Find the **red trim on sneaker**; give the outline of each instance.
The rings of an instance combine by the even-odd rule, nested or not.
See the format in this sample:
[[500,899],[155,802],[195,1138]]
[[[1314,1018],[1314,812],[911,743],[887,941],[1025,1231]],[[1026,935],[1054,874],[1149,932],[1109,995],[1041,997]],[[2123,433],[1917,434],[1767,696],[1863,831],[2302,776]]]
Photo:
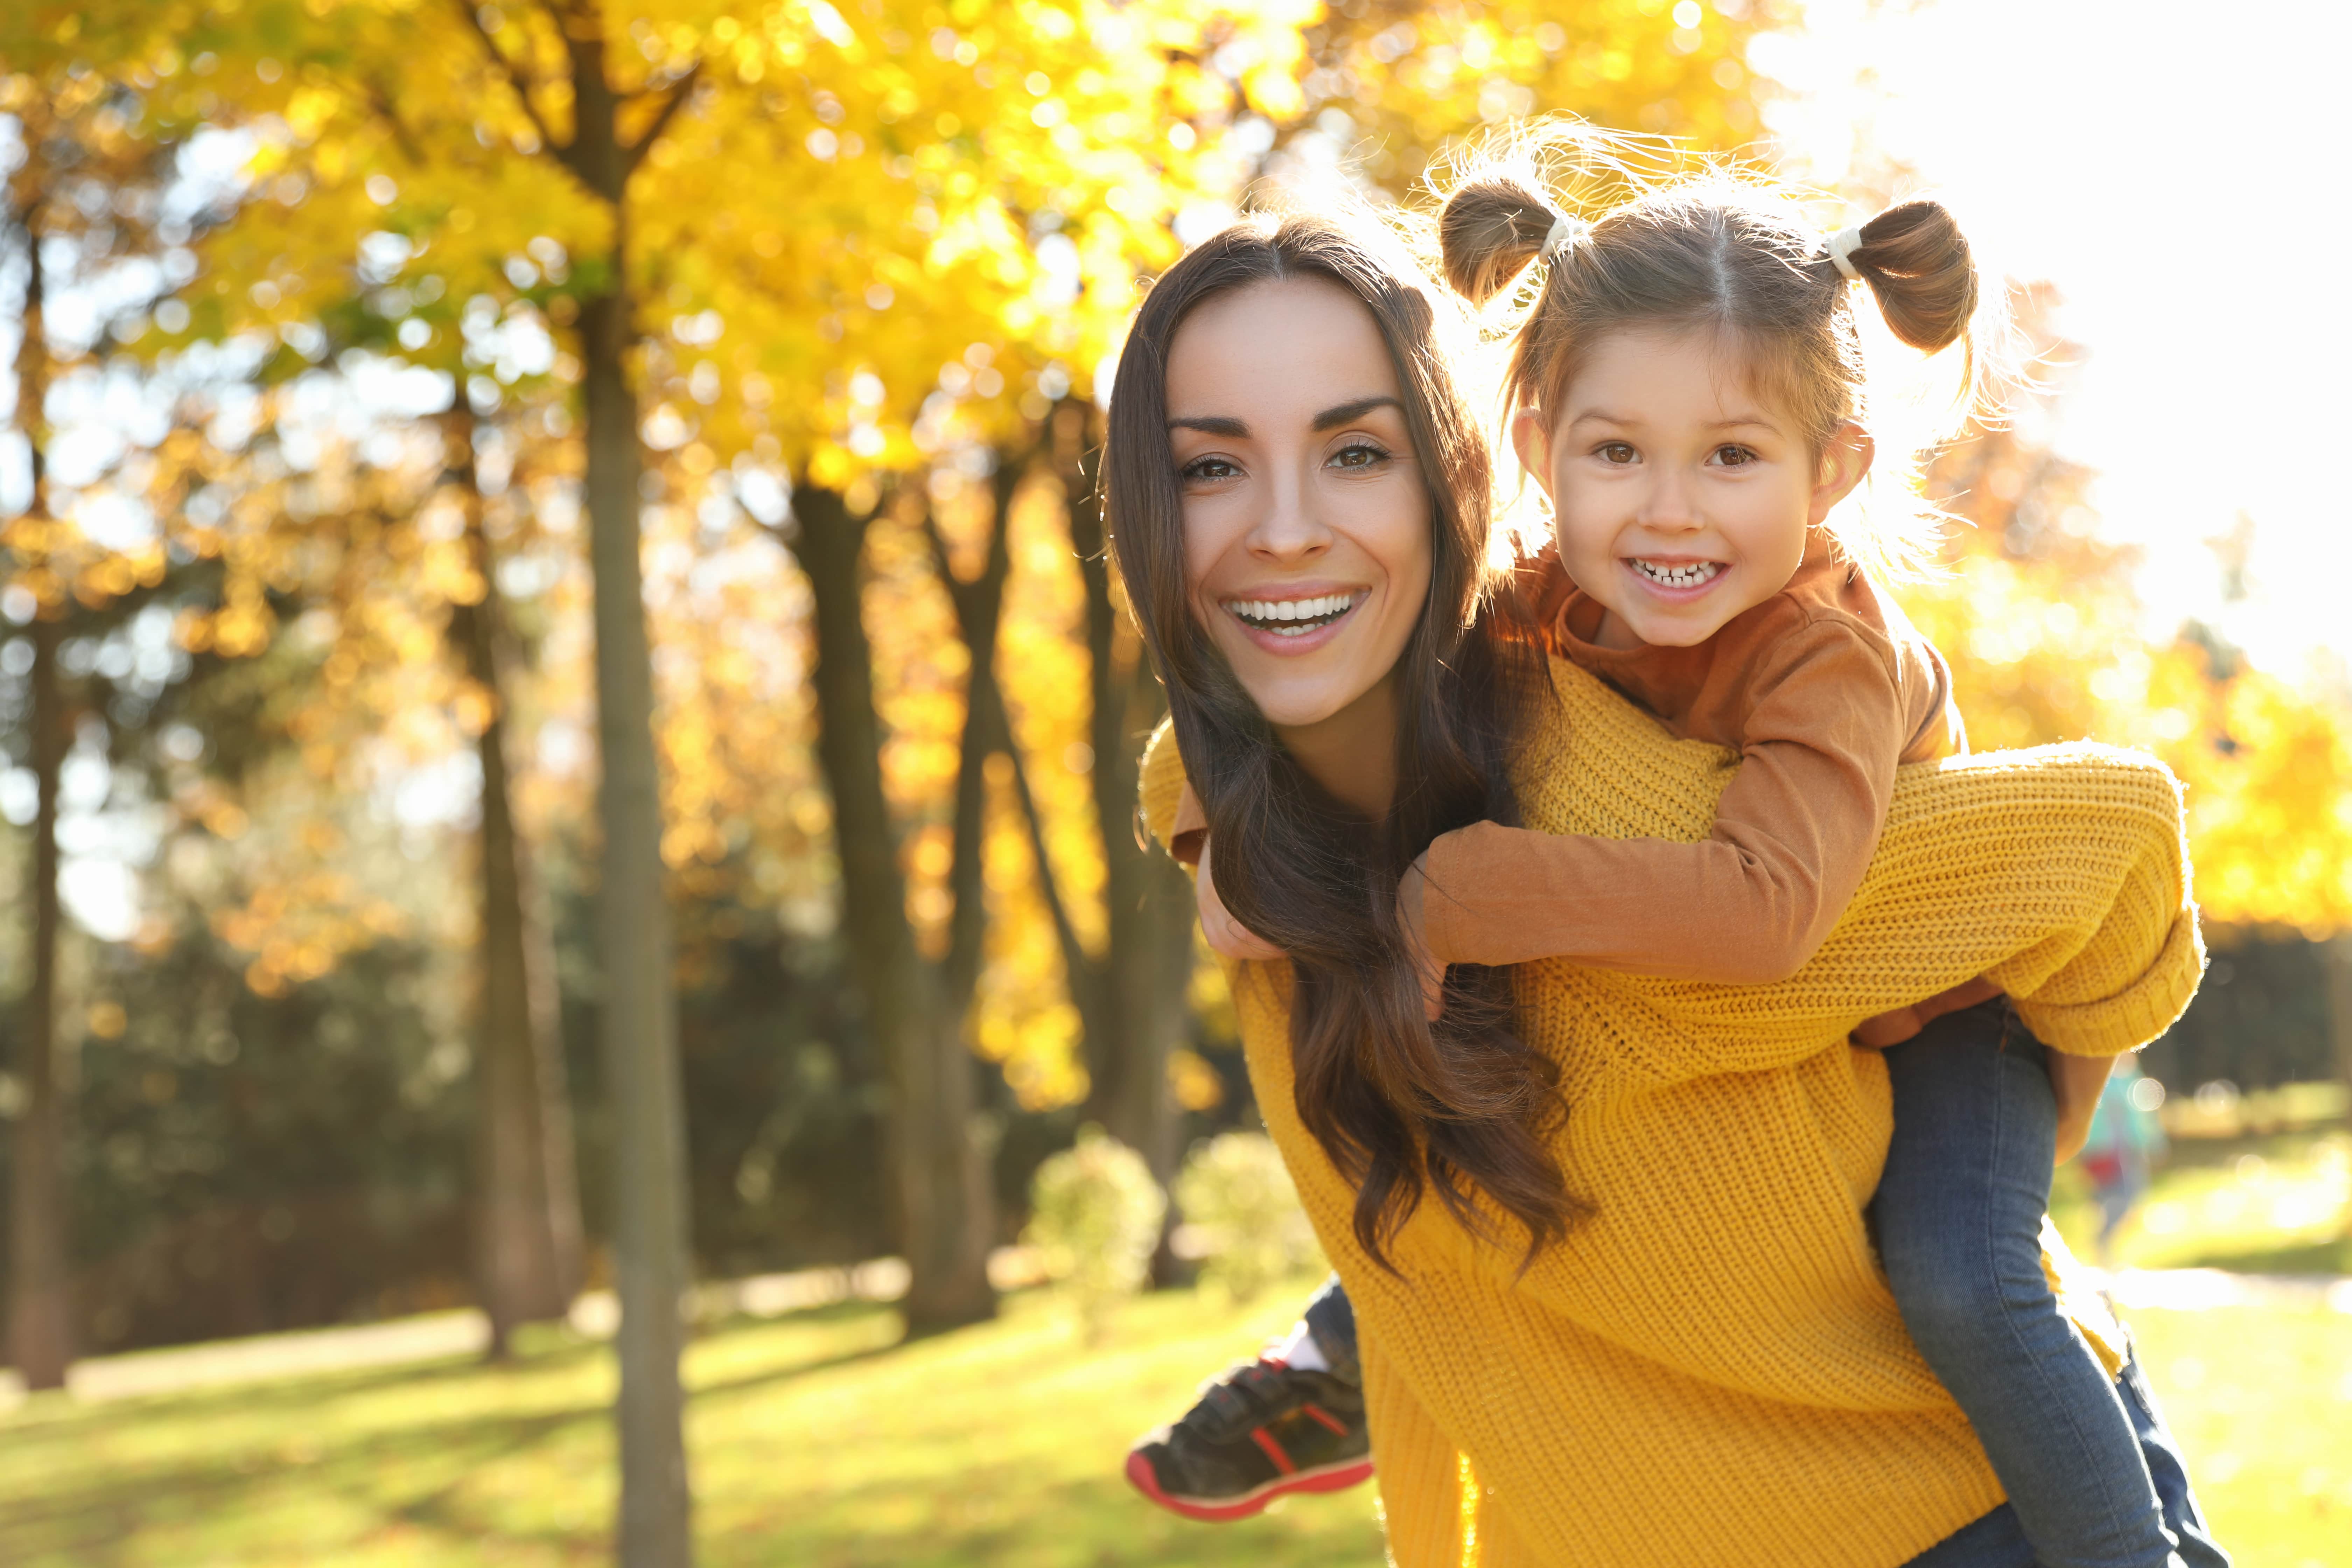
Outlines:
[[1301,1406],[1303,1413],[1336,1435],[1345,1436],[1348,1431],[1348,1427],[1319,1406],[1310,1402]]
[[1230,1500],[1210,1502],[1177,1497],[1163,1490],[1144,1455],[1130,1450],[1125,1467],[1127,1478],[1148,1500],[1181,1516],[1206,1522],[1224,1522],[1255,1516],[1278,1497],[1293,1492],[1326,1492],[1341,1490],[1361,1483],[1374,1473],[1373,1460],[1367,1457],[1274,1479]]
[[1297,1467],[1286,1453],[1263,1426],[1253,1430],[1251,1434],[1252,1440],[1269,1457],[1281,1475],[1287,1476],[1296,1472]]

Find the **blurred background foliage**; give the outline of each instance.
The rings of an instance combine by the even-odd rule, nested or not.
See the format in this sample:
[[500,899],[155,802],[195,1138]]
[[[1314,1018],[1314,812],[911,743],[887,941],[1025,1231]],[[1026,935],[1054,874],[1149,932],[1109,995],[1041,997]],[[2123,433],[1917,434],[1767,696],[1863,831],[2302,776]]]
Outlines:
[[[625,375],[634,430],[694,1268],[725,1277],[905,1252],[941,1321],[987,1312],[986,1250],[1019,1235],[1032,1171],[1096,1122],[1168,1184],[1193,1142],[1252,1120],[1214,971],[1197,963],[1185,885],[1136,843],[1133,768],[1159,701],[1105,568],[1092,491],[1104,368],[1144,281],[1263,190],[1337,182],[1395,201],[1462,135],[1517,114],[1559,110],[1721,151],[1750,143],[1773,86],[1748,68],[1748,44],[1792,19],[1778,0],[1591,0],[1570,5],[1060,0],[18,0],[0,21],[0,337],[16,389],[1,461],[0,1097],[16,1321],[52,1323],[55,1357],[483,1300],[501,1324],[553,1315],[579,1285],[608,1279],[615,1109],[598,1052],[596,695],[585,488],[600,374]],[[2156,750],[2189,781],[2198,880],[2220,956],[2203,996],[2147,1064],[2178,1089],[2226,1079],[2247,1089],[2352,1072],[2352,995],[2331,934],[2352,915],[2352,750],[2345,695],[2255,669],[2206,627],[2149,628],[2084,473],[2053,450],[2074,350],[2048,331],[2042,287],[2019,284],[2016,311],[2044,374],[1938,459],[1929,493],[1956,516],[1948,574],[1906,596],[1953,663],[1979,748],[2086,736]],[[593,110],[632,161],[618,204],[597,197],[584,137]],[[1866,207],[1901,182],[1892,170],[1823,200]],[[499,1236],[530,1268],[503,1281],[483,1259]]]

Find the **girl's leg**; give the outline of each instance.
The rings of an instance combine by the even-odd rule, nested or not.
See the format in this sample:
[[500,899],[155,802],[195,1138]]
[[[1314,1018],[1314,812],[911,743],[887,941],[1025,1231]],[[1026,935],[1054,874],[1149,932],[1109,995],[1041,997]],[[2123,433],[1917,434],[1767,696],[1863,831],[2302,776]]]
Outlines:
[[1920,1352],[1970,1419],[2043,1568],[2177,1568],[2179,1563],[2132,1416],[2095,1353],[2061,1313],[2041,1266],[2038,1231],[2048,1203],[2057,1114],[2040,1046],[2000,999],[1938,1018],[1913,1041],[1885,1052],[1894,1089],[1895,1128],[1873,1216],[1895,1297]]
[[1329,1276],[1304,1310],[1303,1320],[1330,1371],[1349,1383],[1360,1384],[1361,1377],[1352,1306],[1336,1272]]
[[2185,1568],[2230,1568],[2231,1560],[2210,1535],[2189,1479],[2183,1457],[2159,1410],[2137,1354],[2117,1381],[2117,1387],[2133,1422],[2151,1477],[2162,1504],[2166,1525],[2179,1540],[2178,1554]]
[[[2150,1394],[2137,1357],[2116,1381],[2117,1391],[2131,1416],[2162,1505],[2165,1525],[2179,1540],[2179,1561],[2187,1568],[2230,1568],[2230,1560],[2209,1534],[2190,1488],[2177,1447]],[[2037,1560],[2011,1506],[2005,1503],[1912,1560],[1905,1568],[2033,1568]]]

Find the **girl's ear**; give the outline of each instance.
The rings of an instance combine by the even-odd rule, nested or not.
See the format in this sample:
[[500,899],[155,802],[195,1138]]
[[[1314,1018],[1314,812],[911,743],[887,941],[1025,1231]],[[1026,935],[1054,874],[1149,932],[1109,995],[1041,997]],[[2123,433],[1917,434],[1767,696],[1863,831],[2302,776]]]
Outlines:
[[1549,435],[1548,426],[1540,410],[1522,406],[1513,414],[1510,424],[1511,441],[1523,470],[1533,478],[1549,499],[1552,493],[1552,479],[1549,465]]
[[1858,425],[1849,421],[1840,426],[1823,455],[1820,477],[1812,493],[1808,522],[1814,526],[1823,522],[1831,511],[1853,491],[1869,473],[1874,458],[1874,439]]

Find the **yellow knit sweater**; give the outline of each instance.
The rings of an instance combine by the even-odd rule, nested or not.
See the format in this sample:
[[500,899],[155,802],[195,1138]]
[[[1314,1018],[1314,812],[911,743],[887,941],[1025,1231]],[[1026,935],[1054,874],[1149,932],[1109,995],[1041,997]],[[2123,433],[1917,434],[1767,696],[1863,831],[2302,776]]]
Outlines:
[[[2004,1497],[1971,1430],[1906,1336],[1862,1223],[1892,1131],[1884,1061],[1845,1043],[1855,1023],[1983,973],[2004,987],[2038,1037],[2062,1052],[2109,1056],[2153,1039],[2186,1007],[2203,967],[2175,780],[2147,756],[2085,744],[1965,757],[1902,771],[1885,836],[1862,889],[1819,955],[1784,984],[1740,988],[1610,973],[1550,960],[1518,971],[1524,1037],[1559,1060],[1570,1114],[1553,1146],[1570,1186],[1595,1212],[1520,1277],[1517,1249],[1478,1244],[1427,1199],[1390,1246],[1397,1276],[1371,1263],[1350,1229],[1354,1191],[1300,1123],[1293,1105],[1286,965],[1229,965],[1255,1098],[1358,1312],[1387,1534],[1398,1568],[1663,1564],[1892,1568],[1999,1504]],[[1697,840],[1737,759],[1716,746],[1677,740],[1591,675],[1555,660],[1558,705],[1538,722],[1517,781],[1528,825],[1551,831]],[[1165,728],[1144,762],[1142,808],[1164,843],[1183,776]],[[2067,1310],[2114,1367],[2120,1336],[2093,1297],[2069,1288],[2062,1247],[2050,1264]]]

